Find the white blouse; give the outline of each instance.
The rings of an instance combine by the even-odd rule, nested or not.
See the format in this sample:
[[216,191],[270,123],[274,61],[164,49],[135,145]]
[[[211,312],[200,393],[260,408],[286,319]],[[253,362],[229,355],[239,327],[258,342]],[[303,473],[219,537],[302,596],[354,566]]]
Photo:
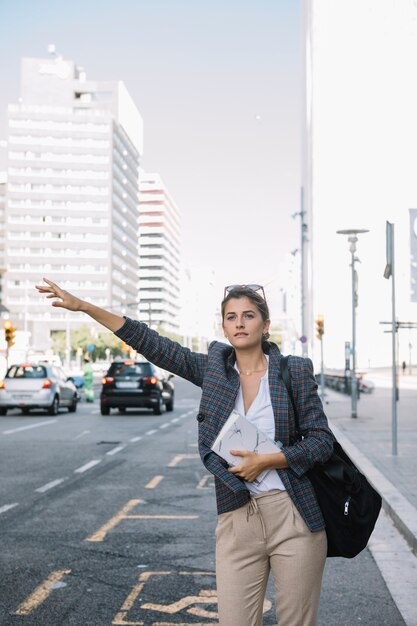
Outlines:
[[[265,374],[261,377],[258,393],[246,414],[243,399],[242,387],[240,385],[234,408],[241,415],[243,415],[271,439],[275,440],[275,422],[271,400],[267,370]],[[251,482],[244,481],[247,487],[253,494],[261,493],[275,489],[285,490],[285,487],[276,470],[274,469],[268,471],[261,483],[258,486]],[[269,364],[269,355],[265,355],[265,356]],[[239,372],[236,362],[235,369]]]

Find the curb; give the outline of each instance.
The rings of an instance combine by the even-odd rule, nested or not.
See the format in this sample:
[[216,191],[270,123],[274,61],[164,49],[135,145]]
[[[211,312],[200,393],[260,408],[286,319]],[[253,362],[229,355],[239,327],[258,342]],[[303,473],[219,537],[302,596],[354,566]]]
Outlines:
[[417,556],[417,510],[398,490],[349,439],[347,435],[332,423],[329,418],[330,428],[348,455],[373,486],[380,494],[382,498],[382,506],[392,520],[394,524],[406,540],[414,555]]

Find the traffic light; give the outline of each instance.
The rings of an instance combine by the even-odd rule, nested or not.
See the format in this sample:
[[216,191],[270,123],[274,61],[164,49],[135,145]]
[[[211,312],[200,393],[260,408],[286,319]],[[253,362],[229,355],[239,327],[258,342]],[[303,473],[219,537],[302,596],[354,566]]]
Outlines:
[[316,319],[316,333],[317,339],[322,340],[322,336],[324,333],[324,318],[322,315],[318,315]]
[[12,322],[9,320],[5,320],[3,324],[4,327],[5,339],[8,345],[8,349],[14,345],[15,341],[14,342],[15,336],[16,328],[14,328]]

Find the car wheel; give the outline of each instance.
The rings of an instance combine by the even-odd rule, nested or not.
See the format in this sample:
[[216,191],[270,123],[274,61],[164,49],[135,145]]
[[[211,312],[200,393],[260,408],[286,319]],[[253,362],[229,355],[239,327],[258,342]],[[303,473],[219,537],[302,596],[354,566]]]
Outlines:
[[110,413],[110,408],[106,406],[101,406],[100,409],[101,415],[109,415]]
[[165,404],[166,410],[168,412],[172,412],[174,409],[174,396],[172,396],[170,400]]
[[163,399],[161,394],[158,399],[158,405],[153,409],[154,415],[161,415],[164,407],[164,404]]
[[1,407],[0,410],[0,415],[6,415],[8,410],[9,409],[5,408]]
[[58,396],[54,396],[54,397],[53,401],[51,405],[48,409],[48,414],[51,415],[55,416],[58,414],[59,410],[59,400]]
[[70,413],[72,413],[77,411],[77,396],[75,395],[74,394],[73,401],[70,406],[69,404],[68,411]]
[[126,408],[124,407],[119,407],[118,409],[120,413],[124,413],[126,412]]

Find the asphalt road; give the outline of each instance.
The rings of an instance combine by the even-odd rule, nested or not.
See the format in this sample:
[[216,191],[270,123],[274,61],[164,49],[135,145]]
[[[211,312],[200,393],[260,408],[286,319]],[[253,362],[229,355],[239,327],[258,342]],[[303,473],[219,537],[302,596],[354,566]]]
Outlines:
[[[122,625],[161,626],[197,624],[205,626],[217,624],[214,569],[214,533],[216,518],[213,482],[201,463],[196,448],[198,389],[176,377],[176,410],[158,417],[144,410],[100,416],[97,404],[80,403],[76,414],[68,414],[64,409],[55,419],[39,412],[24,416],[15,410],[0,418],[0,625],[88,626]],[[320,612],[319,626],[399,626],[404,624],[370,553],[366,550],[354,560],[332,559],[327,560]],[[264,626],[275,625],[272,588],[270,583],[265,604]]]

